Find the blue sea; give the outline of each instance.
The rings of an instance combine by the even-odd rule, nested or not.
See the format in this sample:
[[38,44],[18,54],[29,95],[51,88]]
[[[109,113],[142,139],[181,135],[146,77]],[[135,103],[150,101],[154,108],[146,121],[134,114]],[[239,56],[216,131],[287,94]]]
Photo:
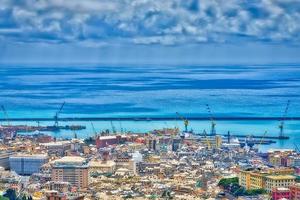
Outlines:
[[[48,65],[0,65],[0,104],[5,106],[9,118],[42,117],[53,117],[64,100],[66,103],[59,117],[174,117],[176,112],[186,117],[207,117],[208,113],[205,105],[209,103],[213,115],[218,117],[231,116],[266,117],[282,117],[288,99],[291,102],[287,117],[300,117],[300,65],[294,64],[275,64],[270,65],[218,65],[214,66],[208,65],[187,66],[143,65],[78,65],[74,66]],[[278,121],[217,121],[217,132],[226,133],[229,129],[232,133],[247,134],[262,134],[267,130],[269,135],[278,135]],[[131,121],[120,122],[116,120],[115,126],[131,131],[148,131],[155,128],[183,126],[180,121],[147,121],[143,122]],[[286,122],[285,133],[290,136],[291,140],[278,142],[271,146],[265,146],[265,148],[277,147],[284,148],[294,148],[294,142],[300,143],[300,121],[293,120]],[[196,131],[209,130],[209,121],[191,121],[191,128]],[[76,123],[89,125],[87,129],[77,134],[82,137],[94,134],[88,122],[76,122]],[[94,124],[97,130],[111,128],[110,122],[104,122],[95,121]],[[67,137],[72,136],[71,132],[64,131],[55,136]],[[19,123],[33,124],[36,122],[14,122]],[[0,112],[0,118],[4,118],[4,114]],[[71,124],[75,122],[61,122],[67,124]],[[53,122],[41,122],[49,124]]]

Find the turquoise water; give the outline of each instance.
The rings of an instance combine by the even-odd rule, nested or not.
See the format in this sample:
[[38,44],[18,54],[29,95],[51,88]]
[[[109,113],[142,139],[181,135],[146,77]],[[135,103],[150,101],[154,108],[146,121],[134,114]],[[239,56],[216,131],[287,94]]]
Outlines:
[[[175,117],[177,112],[186,117],[209,117],[205,104],[210,104],[213,115],[219,117],[233,116],[254,117],[282,117],[287,101],[291,101],[287,117],[300,117],[300,64],[277,64],[275,65],[246,65],[190,66],[162,66],[158,65],[128,66],[101,66],[97,65],[59,66],[0,66],[0,104],[5,106],[9,118],[18,118],[35,117],[52,118],[62,103],[66,102],[60,117],[166,117]],[[267,130],[269,135],[278,135],[278,121],[217,121],[217,132],[224,134],[229,130],[234,134],[262,134]],[[176,121],[125,121],[121,123],[125,130],[146,132],[155,128],[175,127]],[[300,145],[299,134],[299,121],[286,121],[286,133],[292,139],[262,148],[278,147],[283,148],[293,148],[294,141]],[[204,128],[209,131],[209,121],[191,121],[191,127],[197,132],[202,132]],[[86,125],[88,129],[78,132],[79,137],[85,137],[93,133],[89,122],[67,122]],[[110,122],[102,121],[93,122],[97,130],[103,130],[111,127]],[[63,131],[56,133],[51,133],[58,137],[71,137],[74,133],[67,131]],[[17,122],[21,123],[34,124],[37,122]],[[115,126],[120,127],[119,122],[115,122]],[[182,123],[176,122],[183,128]],[[2,111],[0,118],[4,118]]]

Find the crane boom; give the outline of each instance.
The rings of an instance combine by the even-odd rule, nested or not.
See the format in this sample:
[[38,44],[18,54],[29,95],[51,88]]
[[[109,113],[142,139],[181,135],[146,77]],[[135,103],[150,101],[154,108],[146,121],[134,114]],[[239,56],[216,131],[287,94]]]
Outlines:
[[61,112],[65,104],[65,102],[63,102],[59,109],[55,114],[54,119],[55,119],[55,123],[54,126],[58,127],[58,119],[59,115]]
[[94,126],[93,122],[91,122],[91,125],[96,139],[97,133],[97,132]]
[[8,124],[9,127],[10,123],[8,115],[4,106],[2,105],[1,104],[1,108],[3,112],[5,118]]
[[123,129],[121,120],[119,118],[119,124],[121,133],[123,134],[124,130]]
[[267,135],[267,131],[265,131],[257,147],[257,148],[260,147],[263,142],[266,135]]
[[116,133],[117,132],[115,127],[112,121],[110,121],[112,129],[112,131],[115,135]]
[[279,127],[280,131],[279,134],[279,138],[284,138],[284,127],[285,119],[286,119],[290,104],[290,100],[288,100],[286,106],[282,117],[280,121]]

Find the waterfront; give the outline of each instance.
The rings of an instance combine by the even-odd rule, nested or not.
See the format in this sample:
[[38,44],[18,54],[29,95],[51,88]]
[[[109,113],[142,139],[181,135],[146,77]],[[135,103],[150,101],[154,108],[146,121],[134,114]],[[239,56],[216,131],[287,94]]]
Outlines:
[[[217,121],[216,129],[218,134],[225,134],[229,131],[233,134],[252,135],[263,135],[266,130],[268,132],[266,136],[276,136],[279,134],[278,121],[264,120],[254,121],[256,120],[246,121],[229,121]],[[154,129],[171,128],[178,127],[182,130],[184,130],[183,122],[179,120],[165,121],[121,121],[112,121],[114,126],[118,132],[121,132],[121,128],[125,132],[131,131],[132,132],[142,133],[151,131]],[[265,151],[271,148],[295,148],[294,144],[300,145],[300,121],[292,120],[285,122],[285,134],[291,138],[287,140],[276,140],[276,144],[264,145],[260,145],[260,150]],[[85,138],[95,135],[91,123],[93,124],[97,132],[99,132],[107,129],[112,130],[111,121],[73,121],[69,122],[63,121],[59,125],[83,125],[87,127],[84,130],[76,131],[78,137]],[[210,129],[210,122],[202,120],[201,121],[191,120],[189,127],[193,129],[197,133],[202,133],[204,129],[209,133]],[[69,130],[62,130],[58,132],[47,132],[51,135],[58,138],[71,138],[74,136],[74,132]],[[33,121],[17,121],[12,124],[33,125],[37,125],[37,122]],[[55,122],[49,121],[40,122],[41,126],[51,125]],[[6,121],[1,123],[6,124]]]

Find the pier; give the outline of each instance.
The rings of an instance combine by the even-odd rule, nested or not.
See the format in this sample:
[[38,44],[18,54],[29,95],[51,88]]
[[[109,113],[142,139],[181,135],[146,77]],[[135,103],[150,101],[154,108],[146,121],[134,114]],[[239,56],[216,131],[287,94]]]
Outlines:
[[[179,117],[61,117],[56,120],[60,121],[156,121],[181,120],[177,118]],[[266,121],[273,120],[275,121],[282,120],[282,117],[246,117],[239,116],[235,117],[214,117],[214,120],[229,121]],[[53,121],[53,118],[49,117],[50,118],[9,118],[10,121]],[[187,117],[188,120],[202,121],[206,121],[211,120],[210,117]],[[297,117],[286,117],[285,120],[299,120],[300,122],[300,117],[296,116]],[[1,118],[0,117],[0,121],[7,121],[7,119]]]

